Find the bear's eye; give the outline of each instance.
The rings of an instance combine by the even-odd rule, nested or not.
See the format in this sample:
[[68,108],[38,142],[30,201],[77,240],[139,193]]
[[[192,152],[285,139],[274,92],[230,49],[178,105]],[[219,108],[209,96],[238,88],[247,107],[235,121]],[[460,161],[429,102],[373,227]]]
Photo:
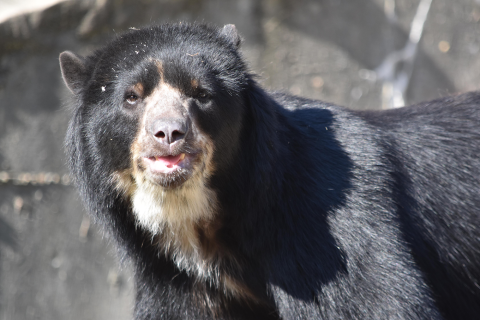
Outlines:
[[139,99],[139,98],[136,94],[132,93],[128,93],[125,98],[126,102],[132,105],[136,103]]
[[201,100],[206,100],[210,98],[210,94],[206,91],[202,90],[197,92],[196,93],[194,97],[195,98]]

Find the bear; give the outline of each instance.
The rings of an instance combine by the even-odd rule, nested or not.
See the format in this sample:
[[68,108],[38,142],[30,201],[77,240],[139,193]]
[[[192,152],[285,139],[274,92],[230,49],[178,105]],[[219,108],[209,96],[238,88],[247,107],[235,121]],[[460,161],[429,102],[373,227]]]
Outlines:
[[134,319],[475,319],[480,313],[480,92],[470,92],[398,109],[379,111],[354,111],[332,104],[262,89],[240,53],[241,38],[233,24],[218,28],[207,24],[173,23],[127,31],[85,58],[65,50],[60,56],[61,74],[72,94],[72,115],[65,139],[69,166],[85,206],[133,266],[136,291]]

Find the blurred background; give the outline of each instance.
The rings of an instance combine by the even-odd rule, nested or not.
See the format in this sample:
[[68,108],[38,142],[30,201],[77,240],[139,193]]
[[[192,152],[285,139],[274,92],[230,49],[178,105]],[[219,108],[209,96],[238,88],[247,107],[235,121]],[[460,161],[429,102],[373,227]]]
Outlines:
[[66,106],[70,95],[62,81],[58,64],[58,53],[68,49],[85,56],[109,39],[131,28],[171,21],[187,21],[208,22],[219,26],[234,23],[244,39],[242,50],[253,71],[258,74],[264,87],[331,102],[355,109],[386,109],[480,88],[480,0],[147,0],[0,0],[0,320],[47,319],[131,319],[133,304],[133,286],[129,264],[119,264],[115,250],[89,220],[69,179],[65,164],[63,140],[70,112]]

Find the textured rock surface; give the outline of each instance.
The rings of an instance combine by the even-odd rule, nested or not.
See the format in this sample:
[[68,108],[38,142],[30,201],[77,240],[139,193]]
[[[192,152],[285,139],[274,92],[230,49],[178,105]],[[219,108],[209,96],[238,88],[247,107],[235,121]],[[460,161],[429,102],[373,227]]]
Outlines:
[[[63,140],[69,113],[65,106],[69,94],[62,82],[58,65],[58,53],[68,49],[85,55],[108,39],[129,28],[167,21],[203,21],[221,25],[234,22],[244,38],[243,53],[266,88],[287,90],[292,93],[325,100],[359,109],[379,109],[382,105],[382,82],[374,71],[390,53],[404,47],[419,0],[264,0],[198,0],[122,0],[70,1],[57,4],[45,10],[10,19],[0,25],[0,171],[10,174],[52,172],[61,175],[66,173]],[[90,225],[73,187],[62,184],[35,184],[21,185],[11,180],[4,182],[0,173],[0,319],[130,319],[133,302],[133,286],[128,266],[119,269],[115,250],[108,245],[94,225]],[[419,45],[405,100],[411,103],[480,87],[480,0],[434,0],[430,9]]]

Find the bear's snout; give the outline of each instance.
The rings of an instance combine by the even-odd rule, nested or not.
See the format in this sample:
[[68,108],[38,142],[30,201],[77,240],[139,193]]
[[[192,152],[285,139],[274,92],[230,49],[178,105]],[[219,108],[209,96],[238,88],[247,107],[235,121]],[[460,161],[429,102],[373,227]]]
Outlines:
[[170,145],[180,141],[184,139],[188,130],[188,124],[185,118],[159,118],[153,120],[148,126],[148,130],[149,134],[153,137],[156,142],[166,145]]

